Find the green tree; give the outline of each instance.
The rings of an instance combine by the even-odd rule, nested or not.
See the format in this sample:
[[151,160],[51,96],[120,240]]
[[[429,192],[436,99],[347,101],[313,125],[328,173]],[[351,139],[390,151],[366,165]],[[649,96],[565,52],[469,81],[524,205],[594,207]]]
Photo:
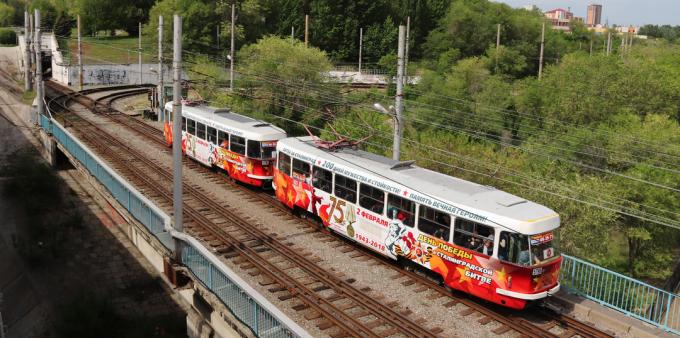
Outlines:
[[13,24],[15,13],[16,11],[14,7],[13,7],[8,4],[0,2],[0,26],[9,25]]
[[[323,114],[333,114],[332,108],[336,103],[332,98],[338,96],[338,92],[329,87],[320,88],[324,73],[330,70],[331,64],[325,53],[317,48],[305,46],[302,42],[271,36],[260,39],[257,43],[243,47],[238,53],[238,57],[241,61],[239,69],[239,86],[248,96],[257,98],[255,107],[260,114],[270,114],[314,125],[322,125],[326,119],[331,118]],[[300,126],[284,121],[278,121],[290,131],[300,130]]]

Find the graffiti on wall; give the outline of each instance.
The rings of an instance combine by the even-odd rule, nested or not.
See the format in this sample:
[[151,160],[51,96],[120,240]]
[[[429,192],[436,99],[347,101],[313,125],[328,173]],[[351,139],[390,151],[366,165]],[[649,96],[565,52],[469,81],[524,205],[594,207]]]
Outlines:
[[105,69],[96,69],[87,71],[87,76],[89,81],[85,82],[108,85],[113,84],[123,84],[129,82],[127,70]]

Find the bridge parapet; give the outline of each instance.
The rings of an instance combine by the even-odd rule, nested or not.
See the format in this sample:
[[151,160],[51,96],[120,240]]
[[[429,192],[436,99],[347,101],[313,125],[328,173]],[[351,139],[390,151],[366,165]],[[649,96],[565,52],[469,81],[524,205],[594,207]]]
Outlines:
[[624,275],[572,256],[563,255],[561,274],[561,284],[570,291],[585,298],[592,300],[606,306],[675,334],[680,334],[680,295],[669,292]]
[[[166,248],[168,254],[175,250],[172,239],[176,238],[182,241],[181,251],[181,263],[185,265],[199,283],[212,292],[232,314],[246,326],[258,337],[310,337],[307,332],[286,315],[279,310],[258,292],[251,287],[209,250],[193,237],[174,231],[171,225],[171,218],[121,177],[58,122],[45,115],[41,115],[39,121],[41,128],[53,135],[57,142],[77,160],[100,183],[105,187],[111,195]],[[157,261],[154,266],[158,267]]]

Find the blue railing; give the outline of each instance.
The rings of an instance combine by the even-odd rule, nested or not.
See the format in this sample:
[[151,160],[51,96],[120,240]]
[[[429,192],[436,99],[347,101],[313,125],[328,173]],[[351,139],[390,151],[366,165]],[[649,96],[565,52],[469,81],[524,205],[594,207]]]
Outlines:
[[256,336],[261,337],[281,338],[295,337],[297,336],[286,328],[253,298],[241,290],[234,282],[218,269],[207,259],[203,256],[194,247],[188,246],[182,247],[182,263],[189,268],[192,272],[201,282],[206,287],[211,290],[224,304],[231,304],[232,314],[253,331]]
[[167,240],[169,234],[165,230],[165,216],[154,210],[150,203],[119,177],[114,171],[94,157],[90,151],[85,149],[81,144],[73,139],[60,124],[52,122],[47,116],[41,115],[40,120],[40,124],[46,130],[52,133],[55,139],[75,158],[103,185],[104,185],[114,198],[131,213],[133,217],[143,224],[148,231],[160,240],[168,249],[169,247]]
[[207,289],[212,291],[230,311],[259,337],[294,337],[307,336],[306,332],[285,316],[223,265],[218,267],[218,259],[194,239],[184,234],[178,234],[171,229],[169,217],[104,163],[67,131],[57,122],[44,115],[40,115],[39,123],[42,128],[53,135],[57,142],[87,169],[111,194],[136,219],[168,249],[172,250],[170,234],[182,240],[182,261]]
[[627,315],[657,326],[662,329],[680,335],[680,296],[655,287],[621,274],[608,270],[596,265],[568,255],[563,255],[561,271],[561,284],[570,291],[579,295],[620,311]]

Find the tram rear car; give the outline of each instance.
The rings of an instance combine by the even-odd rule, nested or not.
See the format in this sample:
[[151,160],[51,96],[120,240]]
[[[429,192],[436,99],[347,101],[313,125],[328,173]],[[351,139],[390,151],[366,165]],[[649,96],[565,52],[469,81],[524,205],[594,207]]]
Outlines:
[[330,151],[318,146],[313,138],[285,138],[277,144],[277,165],[275,169],[273,186],[278,199],[290,208],[314,214],[330,229],[390,258],[414,263],[439,274],[447,286],[510,308],[523,309],[529,302],[539,300],[557,292],[561,257],[556,250],[556,232],[559,226],[559,216],[548,208],[491,187],[480,185],[415,166],[410,162],[399,162],[367,152],[345,149]]
[[[201,105],[183,104],[182,111],[182,152],[191,158],[209,167],[216,167],[226,171],[231,178],[250,185],[261,187],[268,187],[273,177],[273,166],[275,162],[275,150],[277,141],[286,137],[285,131],[268,123],[231,112],[226,109],[220,109]],[[164,137],[167,145],[172,147],[172,103],[168,102],[165,107]]]

